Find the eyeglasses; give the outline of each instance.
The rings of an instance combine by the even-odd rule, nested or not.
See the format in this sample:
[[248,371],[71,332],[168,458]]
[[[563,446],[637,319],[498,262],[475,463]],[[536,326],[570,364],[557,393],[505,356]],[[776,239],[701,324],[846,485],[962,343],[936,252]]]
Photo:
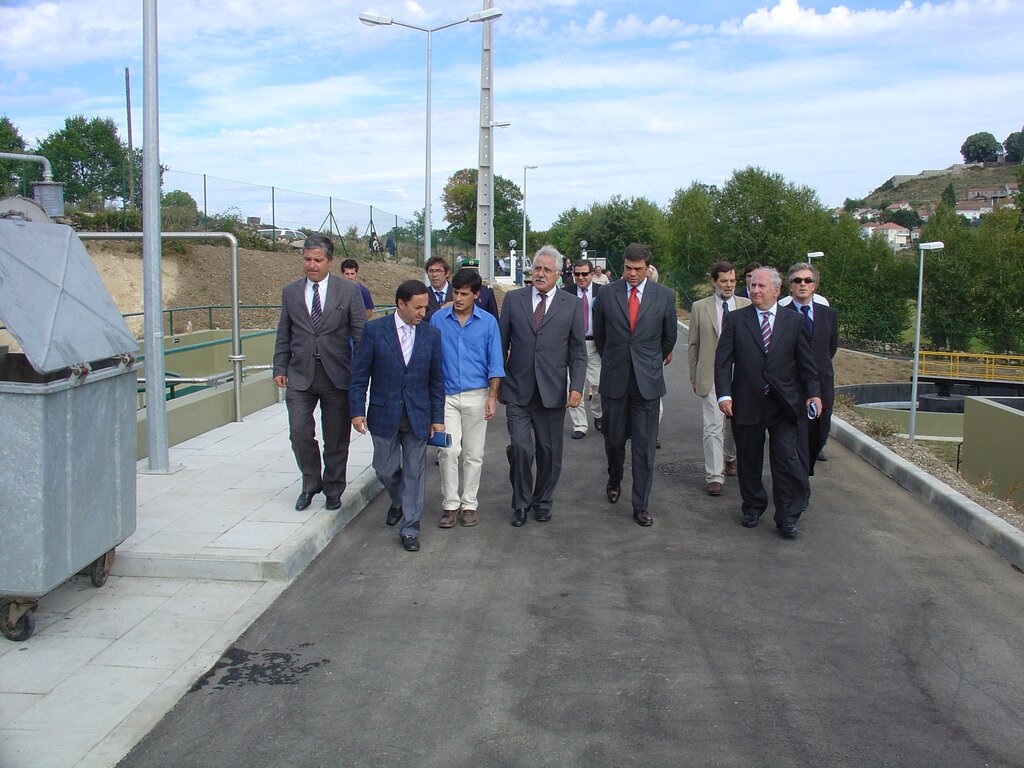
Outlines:
[[573,273],[575,277],[580,277],[587,276],[592,273],[588,271],[586,272],[575,272]]
[[796,284],[813,284],[817,281],[812,277],[795,277],[790,280],[791,283]]

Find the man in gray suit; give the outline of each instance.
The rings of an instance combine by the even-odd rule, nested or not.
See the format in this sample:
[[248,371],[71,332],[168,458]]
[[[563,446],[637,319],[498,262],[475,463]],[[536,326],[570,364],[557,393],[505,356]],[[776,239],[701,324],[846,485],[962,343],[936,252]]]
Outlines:
[[[512,291],[505,297],[499,320],[503,354],[506,358],[504,379],[500,389],[500,399],[505,405],[510,444],[507,449],[512,490],[512,525],[517,528],[525,524],[530,508],[538,522],[550,521],[554,489],[560,476],[563,448],[563,430],[566,408],[578,406],[581,401],[587,365],[581,301],[567,292],[554,289],[562,266],[563,256],[553,246],[543,246],[533,259],[533,286]],[[534,483],[533,466],[535,459],[537,474]]]
[[[324,492],[329,510],[339,509],[345,485],[350,436],[348,394],[353,346],[358,346],[366,319],[362,297],[356,283],[329,274],[334,248],[333,242],[323,235],[313,234],[306,239],[303,250],[305,277],[284,287],[273,362],[274,382],[285,389],[292,448],[302,476],[302,488],[295,505],[296,510],[308,509],[316,493]],[[320,450],[316,440],[313,412],[319,402],[321,412],[323,451],[323,472]]]
[[605,287],[595,307],[594,322],[594,340],[602,359],[602,366],[599,390],[604,413],[603,422],[609,479],[606,492],[609,502],[616,503],[619,498],[627,438],[631,441],[633,518],[639,526],[650,526],[654,522],[648,506],[652,483],[659,424],[659,401],[666,394],[663,367],[670,364],[677,337],[677,322],[674,291],[646,278],[652,252],[645,246],[633,243],[624,250],[624,278]]

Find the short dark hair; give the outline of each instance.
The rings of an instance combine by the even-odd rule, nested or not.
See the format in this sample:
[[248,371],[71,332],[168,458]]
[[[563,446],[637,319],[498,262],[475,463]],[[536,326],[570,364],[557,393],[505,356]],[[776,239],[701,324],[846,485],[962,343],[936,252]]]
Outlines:
[[631,243],[626,248],[623,254],[623,260],[636,261],[643,261],[646,265],[650,265],[652,258],[652,252],[647,246],[636,243]]
[[426,263],[424,269],[428,271],[432,265],[439,264],[444,268],[446,274],[448,274],[451,270],[447,261],[441,256],[432,256]]
[[575,262],[575,267],[587,267],[589,272],[594,272],[594,267],[592,263],[587,259],[580,259]]
[[710,276],[713,281],[717,281],[720,274],[735,271],[734,265],[727,261],[722,260],[713,264],[710,271]]
[[347,258],[340,263],[340,269],[343,271],[347,269],[353,269],[358,272],[359,268],[359,264],[356,260],[351,258]]
[[453,290],[465,287],[467,287],[475,294],[480,292],[482,287],[482,280],[477,269],[467,267],[459,270],[454,276],[451,281]]
[[753,261],[744,266],[744,277],[756,270],[762,268],[763,265],[757,261]]
[[324,250],[328,260],[333,260],[334,252],[334,242],[328,237],[320,233],[316,233],[307,236],[303,245],[303,251],[320,249]]
[[421,280],[405,280],[397,288],[395,296],[396,304],[400,301],[406,303],[410,301],[413,296],[427,294],[428,290],[426,285]]

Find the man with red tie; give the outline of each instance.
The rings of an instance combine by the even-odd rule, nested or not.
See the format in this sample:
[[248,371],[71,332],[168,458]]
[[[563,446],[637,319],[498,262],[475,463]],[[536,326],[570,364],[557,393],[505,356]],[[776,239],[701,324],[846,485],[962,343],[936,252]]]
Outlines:
[[[587,358],[586,383],[588,390],[598,387],[601,370],[601,358],[597,351],[593,333],[593,313],[597,295],[601,287],[593,282],[594,268],[590,261],[581,258],[574,265],[573,270],[574,284],[564,286],[563,289],[580,299],[582,306]],[[569,409],[573,427],[572,438],[577,440],[584,437],[588,430],[585,399],[577,406]],[[595,428],[599,433],[602,429],[602,411],[600,397],[592,398],[591,405]]]

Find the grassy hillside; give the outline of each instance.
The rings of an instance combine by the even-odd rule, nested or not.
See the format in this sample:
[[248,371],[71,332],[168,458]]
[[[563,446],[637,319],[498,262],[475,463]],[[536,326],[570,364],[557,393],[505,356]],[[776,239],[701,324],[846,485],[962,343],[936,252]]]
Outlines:
[[1017,175],[1022,166],[1010,165],[990,165],[983,168],[956,165],[935,175],[891,178],[865,198],[866,204],[875,207],[905,200],[918,207],[936,207],[946,186],[952,181],[958,199],[966,199],[968,188],[994,185],[1018,181]]

